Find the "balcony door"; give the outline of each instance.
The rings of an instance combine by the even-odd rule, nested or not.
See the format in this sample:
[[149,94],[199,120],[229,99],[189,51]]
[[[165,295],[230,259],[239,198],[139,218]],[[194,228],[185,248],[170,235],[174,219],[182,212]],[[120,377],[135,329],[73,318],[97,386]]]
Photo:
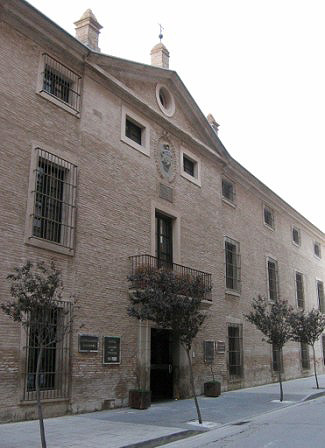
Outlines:
[[164,215],[158,214],[156,212],[156,257],[163,262],[167,262],[165,263],[168,264],[173,262],[172,244],[172,219]]

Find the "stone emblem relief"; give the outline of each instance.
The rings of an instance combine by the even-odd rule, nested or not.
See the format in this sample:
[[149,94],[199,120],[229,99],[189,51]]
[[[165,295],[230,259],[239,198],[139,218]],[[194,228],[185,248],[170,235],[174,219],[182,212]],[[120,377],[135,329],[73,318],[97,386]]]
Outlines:
[[157,140],[155,147],[155,155],[157,167],[160,174],[162,178],[170,182],[174,180],[176,172],[176,159],[175,152],[174,148],[167,135],[164,135]]

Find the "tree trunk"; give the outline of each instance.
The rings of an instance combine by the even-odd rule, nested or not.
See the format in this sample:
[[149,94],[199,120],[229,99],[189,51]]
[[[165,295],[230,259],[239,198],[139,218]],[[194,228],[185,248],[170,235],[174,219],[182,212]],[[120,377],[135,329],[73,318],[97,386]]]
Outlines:
[[41,444],[42,448],[46,448],[46,443],[44,426],[42,408],[41,400],[40,395],[40,386],[39,382],[40,376],[40,369],[43,350],[43,346],[41,344],[38,354],[37,364],[36,375],[36,387],[37,405],[39,422],[40,430]]
[[318,381],[316,365],[316,358],[314,344],[312,344],[313,356],[314,373],[316,382],[316,386],[318,390],[319,389],[319,385]]
[[278,348],[277,352],[278,362],[278,375],[280,390],[280,402],[284,401],[283,400],[283,395],[282,378],[282,348]]
[[186,352],[188,360],[189,366],[190,375],[190,379],[193,396],[195,403],[198,419],[199,423],[202,424],[202,419],[200,410],[197,398],[195,391],[195,388],[193,375],[192,364],[190,355],[190,351],[186,346]]

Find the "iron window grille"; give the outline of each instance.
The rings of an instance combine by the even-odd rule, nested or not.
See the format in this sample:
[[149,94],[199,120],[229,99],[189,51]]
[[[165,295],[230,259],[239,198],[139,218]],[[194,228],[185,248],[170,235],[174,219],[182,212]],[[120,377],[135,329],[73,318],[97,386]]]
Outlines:
[[264,224],[265,224],[273,229],[274,229],[274,214],[273,210],[269,207],[268,206],[264,206],[263,215],[264,213]]
[[322,281],[317,281],[317,292],[318,298],[319,310],[323,313],[325,313],[325,309],[324,290],[324,285]]
[[235,241],[231,240],[227,238],[225,241],[225,267],[226,285],[226,289],[232,290],[240,293],[241,263],[241,259],[239,251],[239,243]]
[[40,148],[36,148],[35,183],[33,193],[34,201],[32,219],[32,236],[37,238],[46,240],[72,250],[73,246],[75,226],[76,191],[77,177],[77,167],[71,163]]
[[190,175],[190,176],[195,177],[195,162],[190,159],[184,155],[183,158],[183,168],[184,172]]
[[300,245],[301,241],[300,236],[300,232],[297,228],[293,228],[292,231],[292,238],[293,242],[297,245]]
[[273,260],[268,260],[267,264],[268,270],[268,281],[269,297],[270,301],[274,301],[278,299],[279,294],[278,279],[278,269],[277,262]]
[[235,197],[234,184],[231,182],[225,179],[222,179],[222,194],[223,198],[224,198],[230,201],[230,202],[234,202],[235,201]]
[[242,344],[242,330],[241,325],[229,325],[228,328],[228,369],[230,377],[241,377],[243,372],[243,367]]
[[30,401],[36,400],[36,373],[38,356],[42,345],[43,346],[41,359],[39,380],[41,395],[41,399],[67,398],[69,395],[69,376],[70,338],[68,329],[71,321],[71,311],[72,305],[70,302],[58,301],[54,301],[52,309],[31,312],[29,316],[29,324],[26,336],[24,376],[24,381],[23,400]]
[[80,111],[81,78],[80,76],[58,61],[52,57],[45,53],[44,52],[43,57],[44,68],[42,74],[42,86],[41,91],[45,92],[72,108],[75,112],[79,113]]
[[272,345],[272,368],[274,372],[279,372],[280,368],[282,373],[284,371],[283,366],[283,353],[282,349],[278,349],[273,343]]
[[297,303],[298,307],[303,309],[305,300],[304,299],[304,291],[303,276],[301,273],[297,272],[296,273],[296,285]]
[[142,145],[142,136],[143,128],[138,125],[132,121],[128,118],[126,118],[125,127],[125,136],[129,138],[135,142],[140,145]]
[[301,364],[303,369],[310,369],[310,361],[309,352],[309,348],[308,344],[304,343],[301,343]]

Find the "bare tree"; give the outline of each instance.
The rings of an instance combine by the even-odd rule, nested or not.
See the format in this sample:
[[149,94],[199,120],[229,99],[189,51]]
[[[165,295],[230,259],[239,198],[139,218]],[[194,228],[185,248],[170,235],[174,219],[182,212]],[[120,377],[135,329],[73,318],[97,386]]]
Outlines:
[[40,372],[46,349],[56,347],[56,344],[61,342],[66,334],[71,331],[71,318],[70,308],[66,309],[60,307],[62,296],[63,287],[61,279],[61,273],[52,261],[48,267],[43,263],[38,263],[34,266],[29,260],[21,267],[14,268],[14,273],[6,276],[10,283],[10,291],[12,299],[1,305],[2,311],[16,322],[20,323],[24,328],[28,336],[34,343],[37,348],[35,353],[37,361],[35,379],[36,396],[42,448],[46,448],[46,442],[43,417],[40,386]]
[[317,390],[319,387],[316,365],[315,344],[319,337],[325,329],[325,317],[319,310],[313,309],[310,312],[306,313],[302,310],[298,310],[292,313],[290,317],[290,322],[292,329],[292,340],[302,343],[310,345],[312,347],[313,355],[313,360],[314,372]]
[[162,269],[143,269],[129,277],[129,281],[138,286],[135,291],[130,297],[131,305],[128,309],[128,314],[140,320],[149,320],[155,322],[159,327],[172,330],[173,334],[182,345],[186,352],[188,361],[191,387],[197,412],[199,424],[203,423],[195,390],[193,372],[190,352],[192,343],[205,319],[205,315],[200,310],[201,301],[208,289],[204,284],[201,277],[192,277],[178,274],[170,270],[161,268]]
[[282,378],[281,374],[283,369],[282,362],[282,350],[285,343],[289,341],[291,336],[291,328],[289,320],[292,309],[292,307],[285,301],[278,299],[273,302],[268,301],[265,297],[258,296],[258,299],[253,299],[252,306],[252,310],[247,314],[245,316],[248,321],[256,326],[256,328],[262,332],[266,338],[264,340],[268,343],[273,345],[276,351],[278,370],[278,374],[280,389],[280,401],[283,401],[283,395]]

